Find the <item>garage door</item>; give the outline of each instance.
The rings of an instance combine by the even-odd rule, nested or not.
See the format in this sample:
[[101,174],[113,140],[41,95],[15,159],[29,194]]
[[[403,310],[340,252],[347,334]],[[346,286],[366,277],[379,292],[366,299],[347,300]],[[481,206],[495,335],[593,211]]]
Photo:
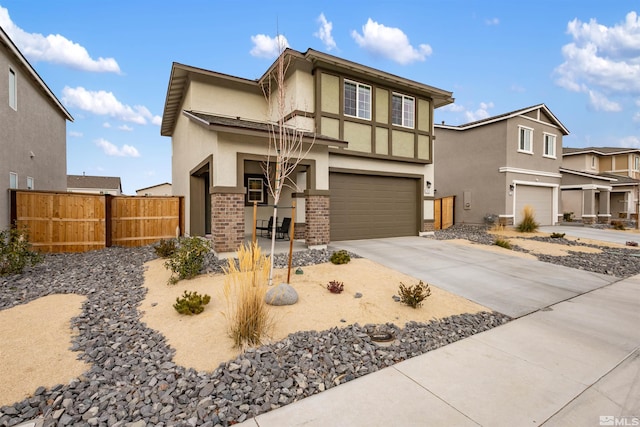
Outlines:
[[330,237],[331,241],[417,235],[419,230],[418,223],[419,210],[418,205],[418,179],[338,173],[330,173]]
[[521,222],[523,214],[523,210],[526,205],[533,206],[535,219],[540,225],[552,225],[553,203],[553,189],[549,187],[545,187],[521,185],[516,185],[516,200],[515,225]]

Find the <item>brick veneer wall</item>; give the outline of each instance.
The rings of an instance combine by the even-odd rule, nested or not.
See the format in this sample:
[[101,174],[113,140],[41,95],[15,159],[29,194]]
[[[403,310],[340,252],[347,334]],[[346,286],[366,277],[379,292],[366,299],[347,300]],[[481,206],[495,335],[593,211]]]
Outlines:
[[305,242],[307,246],[312,246],[325,245],[329,243],[330,237],[329,206],[329,196],[319,195],[306,195],[305,212],[306,221],[305,232]]
[[435,225],[433,221],[431,220],[424,220],[423,223],[423,227],[422,231],[424,232],[428,232],[435,231]]
[[306,224],[304,223],[300,223],[296,222],[295,224],[294,235],[293,239],[305,239],[306,235],[305,228],[306,230]]
[[244,194],[221,193],[211,194],[212,235],[214,250],[216,252],[236,252],[243,242],[244,236]]
[[514,218],[512,217],[500,217],[498,221],[498,224],[502,226],[513,226],[514,224]]

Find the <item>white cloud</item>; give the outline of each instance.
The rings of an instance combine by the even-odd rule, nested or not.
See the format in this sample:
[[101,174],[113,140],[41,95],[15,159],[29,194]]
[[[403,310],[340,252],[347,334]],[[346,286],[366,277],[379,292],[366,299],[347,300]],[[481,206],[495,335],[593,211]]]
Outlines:
[[83,133],[82,132],[74,131],[69,131],[68,135],[70,136],[68,137],[82,137],[83,135]]
[[392,60],[400,64],[405,65],[417,61],[424,61],[432,52],[431,47],[427,44],[421,44],[416,48],[411,45],[407,36],[400,28],[387,27],[374,21],[369,18],[367,22],[362,28],[362,35],[353,29],[351,34],[358,45],[374,55],[384,57]]
[[474,111],[465,111],[464,114],[467,121],[470,122],[481,120],[490,117],[488,110],[494,107],[494,104],[491,102],[486,103],[481,101],[479,108]]
[[138,150],[134,147],[126,144],[121,147],[118,147],[114,144],[104,139],[101,138],[97,140],[96,139],[95,144],[103,150],[105,154],[109,156],[124,157],[140,157]]
[[636,112],[633,117],[633,121],[636,122],[640,122],[640,112]]
[[160,126],[162,122],[162,117],[157,115],[152,118],[152,124],[158,126]]
[[86,48],[70,40],[59,34],[52,34],[45,36],[38,33],[28,33],[13,23],[6,8],[0,7],[0,25],[28,59],[35,62],[41,61],[54,63],[85,71],[96,72],[109,72],[120,73],[119,65],[114,58],[106,58],[100,57],[96,59],[91,58]]
[[632,148],[640,148],[640,138],[637,136],[629,136],[627,137],[621,138],[618,143],[619,147]]
[[104,122],[102,125],[103,128],[111,128],[111,124],[108,122]]
[[449,104],[445,106],[440,108],[440,110],[448,111],[453,112],[461,112],[465,111],[465,107],[459,104],[453,103],[454,104]]
[[522,86],[516,84],[512,84],[509,89],[513,92],[521,93],[526,92],[526,89]]
[[495,17],[494,18],[488,19],[485,20],[485,24],[489,26],[492,26],[499,25],[500,21],[499,22],[499,18]]
[[589,93],[589,104],[592,109],[596,111],[614,112],[618,112],[622,110],[622,109],[619,103],[611,101],[604,95],[596,91],[590,90]]
[[127,125],[122,125],[117,128],[120,130],[129,132],[133,131],[133,128]]
[[330,51],[337,47],[334,39],[332,35],[332,30],[333,26],[332,22],[328,22],[324,14],[325,13],[321,13],[317,20],[320,24],[318,31],[313,35],[320,39],[324,44],[327,50]]
[[100,91],[89,91],[82,87],[72,88],[66,86],[63,90],[62,102],[67,106],[81,109],[99,115],[106,115],[121,120],[142,125],[146,125],[148,120],[156,124],[159,116],[153,116],[151,112],[144,106],[138,105],[132,107],[122,103],[116,98],[112,92]]
[[631,12],[626,15],[624,22],[608,27],[597,23],[596,19],[591,19],[588,23],[584,23],[577,19],[569,22],[567,26],[567,33],[572,37],[573,41],[563,46],[561,51],[565,61],[554,70],[556,77],[556,84],[568,90],[590,94],[595,89],[609,96],[616,95],[640,94],[640,20],[635,12]]
[[264,34],[260,34],[250,37],[254,45],[250,52],[252,56],[272,59],[278,57],[283,50],[289,47],[289,44],[287,40],[283,35],[279,35],[273,38]]

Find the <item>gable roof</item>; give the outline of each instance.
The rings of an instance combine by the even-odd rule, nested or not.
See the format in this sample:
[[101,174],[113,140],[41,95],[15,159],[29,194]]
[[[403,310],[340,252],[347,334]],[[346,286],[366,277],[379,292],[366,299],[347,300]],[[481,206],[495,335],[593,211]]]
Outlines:
[[461,130],[465,130],[497,122],[524,115],[532,111],[540,109],[549,116],[553,124],[560,128],[564,135],[568,135],[570,132],[557,118],[544,103],[509,112],[465,124],[459,125],[434,124],[434,127],[444,129]]
[[20,51],[1,26],[0,28],[0,43],[4,44],[17,60],[22,65],[36,85],[40,87],[45,96],[57,107],[66,119],[73,123],[74,119],[54,94]]
[[112,189],[121,191],[121,181],[120,177],[93,176],[81,175],[67,175],[67,188],[77,188],[100,189]]
[[595,154],[603,156],[607,156],[619,154],[640,153],[640,149],[634,148],[612,147],[589,147],[579,148],[563,147],[563,156],[577,155],[586,154]]
[[[433,99],[434,109],[454,102],[451,92],[411,80],[311,49],[303,53],[287,47],[282,54],[292,59],[292,66],[298,66],[302,63],[309,65],[314,69],[320,66],[327,69],[334,70],[349,74],[366,75],[369,80],[381,83],[392,88],[403,89],[409,89],[414,93]],[[178,63],[173,62],[166,95],[161,127],[161,136],[168,136],[172,135],[186,89],[190,80],[196,77],[221,80],[227,85],[231,84],[248,91],[262,94],[262,85],[269,79],[278,63],[277,58],[259,79],[252,80]]]
[[146,187],[135,190],[137,192],[161,187],[166,186],[172,186],[172,184],[168,182],[163,182],[165,183],[162,183]]

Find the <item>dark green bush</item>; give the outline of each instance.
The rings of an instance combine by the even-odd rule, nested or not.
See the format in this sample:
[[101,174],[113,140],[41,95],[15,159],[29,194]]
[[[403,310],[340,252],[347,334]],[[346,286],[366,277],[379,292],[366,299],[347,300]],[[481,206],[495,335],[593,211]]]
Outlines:
[[42,255],[32,250],[29,240],[28,232],[26,228],[19,228],[15,227],[0,231],[0,275],[17,274],[22,273],[27,264],[33,266],[42,261]]
[[341,293],[344,289],[344,286],[342,282],[334,281],[330,281],[328,285],[327,284],[327,288],[331,293],[335,293],[337,294]]
[[182,298],[176,298],[176,302],[173,306],[178,313],[187,315],[200,314],[204,309],[204,305],[207,305],[210,301],[211,297],[207,294],[201,295],[196,292],[190,292],[184,291]]
[[505,239],[499,238],[497,238],[494,243],[496,245],[506,249],[512,249],[512,247],[509,241]]
[[429,297],[431,293],[430,289],[428,284],[424,284],[422,280],[417,285],[411,286],[407,286],[402,283],[400,284],[399,289],[400,302],[409,306],[415,309],[422,306],[422,301]]
[[331,255],[330,260],[333,264],[345,264],[349,262],[350,262],[350,257],[349,253],[345,250],[340,250],[335,252]]
[[190,279],[199,274],[204,264],[205,256],[211,250],[210,241],[196,236],[179,239],[177,249],[165,263],[165,267],[171,270],[172,274],[169,280],[169,284],[174,284],[183,279]]
[[170,239],[166,240],[162,239],[154,246],[154,250],[157,255],[162,258],[168,258],[174,254],[176,250],[177,246],[176,239]]
[[572,222],[573,220],[573,212],[564,212],[563,215],[563,220],[566,222]]
[[531,206],[528,205],[524,207],[524,212],[522,221],[516,227],[517,231],[522,232],[534,232],[538,230],[539,224],[535,221],[534,210]]

